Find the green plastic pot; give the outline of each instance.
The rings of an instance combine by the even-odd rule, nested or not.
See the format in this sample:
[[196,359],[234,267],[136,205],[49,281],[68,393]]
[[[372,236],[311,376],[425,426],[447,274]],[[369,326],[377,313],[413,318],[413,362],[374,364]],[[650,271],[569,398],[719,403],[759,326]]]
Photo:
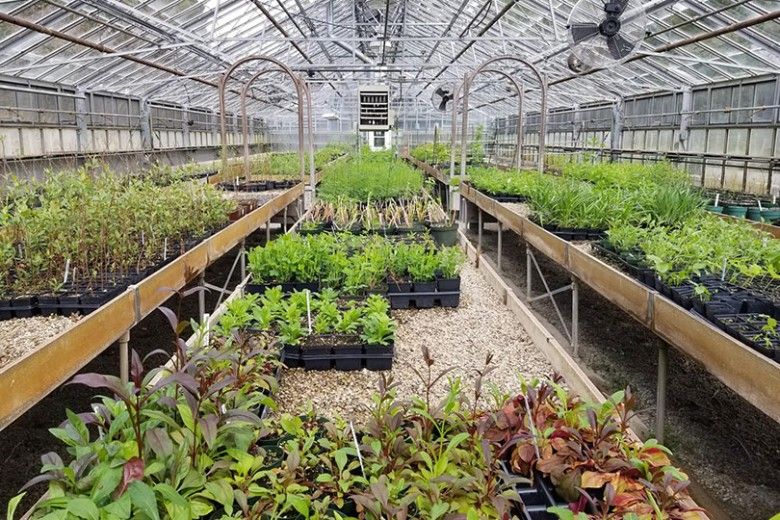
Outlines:
[[774,208],[766,209],[762,212],[762,216],[765,221],[773,222],[779,220],[780,220],[780,208]]
[[724,213],[727,215],[739,218],[745,218],[748,210],[748,208],[744,206],[731,205],[724,208]]
[[760,207],[751,207],[747,208],[746,217],[751,220],[756,221],[761,221],[763,212]]
[[724,210],[724,206],[718,206],[710,205],[706,207],[707,211],[711,211],[710,212],[722,214]]

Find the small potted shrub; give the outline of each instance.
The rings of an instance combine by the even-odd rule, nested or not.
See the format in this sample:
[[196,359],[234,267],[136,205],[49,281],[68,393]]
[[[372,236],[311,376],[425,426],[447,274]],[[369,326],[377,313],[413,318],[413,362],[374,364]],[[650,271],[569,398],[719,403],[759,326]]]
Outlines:
[[362,314],[361,309],[357,308],[353,301],[348,308],[339,314],[334,325],[335,331],[335,340],[333,344],[335,367],[337,370],[346,371],[361,370],[362,366],[362,361],[363,347],[360,337],[357,333],[361,323]]
[[439,265],[438,269],[437,290],[444,292],[460,292],[460,271],[465,260],[464,253],[456,246],[443,248],[438,255],[438,261]]
[[377,312],[369,312],[364,318],[362,322],[363,332],[360,338],[366,343],[365,352],[365,358],[366,368],[373,371],[382,370],[390,370],[392,366],[392,361],[394,353],[394,337],[396,325],[390,316],[385,313]]
[[[434,306],[436,287],[436,273],[439,268],[439,262],[435,254],[423,248],[420,248],[412,254],[408,270],[413,284],[413,291],[415,293],[415,303],[418,308],[428,308]],[[417,297],[417,293],[422,294]],[[421,295],[425,293],[430,293],[426,295]]]

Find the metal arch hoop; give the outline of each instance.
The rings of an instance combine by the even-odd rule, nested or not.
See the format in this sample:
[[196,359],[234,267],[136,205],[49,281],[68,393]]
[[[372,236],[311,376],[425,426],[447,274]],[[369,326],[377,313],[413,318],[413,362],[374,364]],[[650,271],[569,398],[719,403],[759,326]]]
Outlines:
[[262,70],[253,75],[242,88],[240,98],[240,106],[242,118],[242,136],[244,167],[244,174],[247,179],[250,174],[249,145],[249,127],[247,119],[247,96],[253,84],[263,75],[278,72],[283,72],[279,69],[272,68]]
[[461,177],[465,177],[466,161],[466,136],[467,138],[469,95],[471,84],[474,78],[492,64],[501,61],[516,61],[530,68],[536,77],[540,85],[541,97],[541,106],[539,140],[538,169],[539,173],[544,173],[545,149],[546,115],[547,111],[547,84],[546,77],[540,72],[538,68],[528,61],[520,57],[509,55],[503,55],[488,60],[483,63],[472,73],[465,77],[463,87],[463,118],[462,125],[463,131],[461,157]]
[[[242,65],[254,61],[263,61],[273,64],[276,68],[265,69],[261,72],[279,71],[288,75],[295,85],[298,101],[298,136],[300,168],[301,178],[305,178],[304,131],[304,99],[308,110],[308,117],[307,126],[309,137],[310,175],[310,187],[313,196],[316,182],[314,170],[313,149],[313,124],[311,102],[311,95],[304,81],[287,66],[275,58],[261,55],[253,55],[241,59],[232,64],[220,78],[219,85],[220,119],[220,129],[222,152],[222,170],[227,172],[227,141],[226,136],[227,132],[226,117],[226,90],[227,84],[233,72]],[[245,165],[248,158],[248,147],[245,147]],[[244,116],[244,126],[247,120]],[[250,83],[258,78],[259,74]]]
[[[522,138],[523,103],[524,89],[523,84],[511,75],[506,72],[495,69],[486,69],[478,71],[478,73],[492,73],[500,75],[509,80],[516,91],[518,99],[517,137],[515,155],[512,163],[520,170],[522,158]],[[452,114],[451,145],[450,170],[450,177],[454,177],[455,173],[455,149],[457,129],[457,109],[458,97],[465,84],[465,79],[456,89],[453,100],[454,104]],[[462,129],[462,139],[465,140],[466,130]]]

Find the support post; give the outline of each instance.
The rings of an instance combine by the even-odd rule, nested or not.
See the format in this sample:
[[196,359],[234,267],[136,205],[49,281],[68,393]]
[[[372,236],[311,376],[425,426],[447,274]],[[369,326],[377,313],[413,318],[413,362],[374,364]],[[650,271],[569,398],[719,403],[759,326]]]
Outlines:
[[182,143],[184,147],[189,148],[193,145],[191,144],[190,125],[190,115],[189,106],[185,105],[180,113],[181,114],[182,134]]
[[76,130],[77,150],[82,153],[88,151],[89,147],[88,138],[88,128],[87,121],[88,113],[86,99],[87,92],[82,88],[77,88],[75,92],[76,96],[75,101],[75,119],[77,128]]
[[270,221],[270,220],[271,219],[267,220],[265,224],[266,240],[266,244],[270,242],[271,238]]
[[622,150],[622,137],[624,122],[624,100],[622,97],[612,106],[612,119],[610,135],[610,146],[611,150],[610,161],[614,162],[620,155],[620,151]]
[[665,431],[666,401],[666,395],[668,371],[668,345],[664,343],[659,348],[658,357],[657,392],[656,423],[655,434],[657,439],[660,443],[664,443]]
[[123,385],[128,383],[129,379],[129,344],[130,334],[128,329],[121,337],[119,341],[120,373],[120,379]]
[[246,276],[246,240],[245,238],[241,240],[239,253],[240,257],[240,275],[241,281],[245,280]]
[[478,240],[477,251],[476,266],[479,267],[480,258],[482,253],[483,226],[483,213],[482,209],[478,207]]
[[200,273],[199,278],[198,285],[204,289],[198,292],[199,304],[199,316],[201,320],[202,320],[206,313],[205,292],[206,285],[205,278],[205,271]]
[[499,272],[502,272],[502,257],[503,235],[503,224],[499,219],[498,225],[497,248],[497,268]]
[[139,117],[141,141],[143,150],[148,151],[153,150],[153,137],[151,123],[151,111],[148,99],[140,99],[139,105],[140,107]]
[[690,132],[690,127],[692,119],[693,105],[693,97],[692,88],[689,86],[684,88],[682,93],[681,110],[680,128],[678,140],[678,149],[682,151],[687,151],[689,147],[688,143]]
[[530,246],[527,241],[526,244],[526,298],[529,299],[532,297],[532,262]]
[[574,358],[579,357],[578,353],[579,349],[579,285],[576,277],[572,276],[571,280],[572,294],[572,305],[571,318],[572,322],[571,327],[571,344]]

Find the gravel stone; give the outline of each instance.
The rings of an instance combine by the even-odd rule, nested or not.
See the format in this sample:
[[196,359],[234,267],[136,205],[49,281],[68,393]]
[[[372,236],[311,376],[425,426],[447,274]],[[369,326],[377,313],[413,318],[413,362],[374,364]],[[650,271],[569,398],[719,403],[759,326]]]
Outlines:
[[27,318],[20,318],[0,321],[0,368],[33,351],[58,334],[68,329],[80,319],[79,315],[65,316],[55,316],[39,316]]
[[[506,394],[518,391],[520,378],[549,375],[554,369],[532,342],[509,309],[504,306],[495,292],[473,265],[465,265],[461,275],[461,303],[457,309],[436,308],[432,309],[391,311],[399,325],[396,333],[395,356],[392,370],[385,374],[393,378],[399,398],[403,399],[420,394],[425,388],[413,369],[426,373],[421,348],[427,346],[434,361],[432,369],[434,376],[443,370],[453,369],[434,389],[433,400],[443,397],[448,389],[446,378],[462,377],[465,393],[473,394],[474,372],[483,368],[488,353],[494,353],[492,365],[496,368],[485,380],[483,393],[489,398],[491,383]],[[364,370],[357,372],[324,371],[318,372],[299,369],[288,369],[283,372],[277,398],[280,412],[299,413],[309,402],[318,414],[329,417],[338,415],[364,425],[373,396],[381,373]]]

